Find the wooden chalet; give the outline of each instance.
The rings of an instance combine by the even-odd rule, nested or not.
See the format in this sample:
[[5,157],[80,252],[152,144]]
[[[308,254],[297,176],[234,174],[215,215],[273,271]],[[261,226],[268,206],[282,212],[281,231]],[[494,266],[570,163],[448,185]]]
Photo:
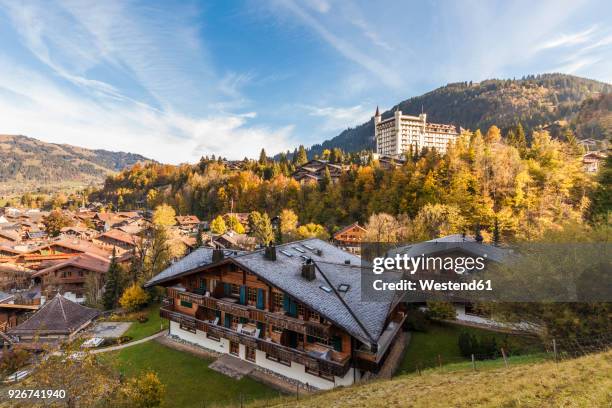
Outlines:
[[249,252],[201,248],[175,263],[148,282],[147,287],[159,285],[167,288],[167,298],[160,312],[161,316],[170,320],[170,334],[183,340],[220,353],[228,353],[285,377],[319,389],[328,389],[341,385],[349,385],[378,370],[384,362],[393,340],[400,330],[405,319],[402,304],[391,298],[377,302],[361,302],[361,271],[359,258],[319,239],[309,239]]
[[104,287],[104,277],[110,266],[110,261],[106,258],[101,257],[91,254],[81,254],[36,272],[32,276],[35,282],[40,285],[41,293],[48,298],[58,293],[60,293],[78,302],[84,302],[85,286],[88,276],[93,274],[98,280],[100,289]]
[[178,228],[183,231],[188,232],[195,232],[199,229],[200,221],[198,217],[194,215],[187,215],[185,216],[176,216],[176,220]]
[[341,176],[344,172],[348,170],[348,166],[337,164],[333,164],[326,160],[313,159],[303,165],[298,167],[292,175],[293,178],[301,183],[314,182],[318,182],[324,179],[326,169],[328,169],[333,183],[335,183]]
[[355,253],[360,253],[360,246],[365,237],[367,230],[359,225],[356,221],[355,223],[347,226],[336,232],[333,236],[333,240],[336,245],[341,248],[350,252]]
[[584,170],[589,173],[598,173],[601,163],[606,159],[607,155],[600,152],[595,151],[593,152],[589,152],[583,155],[582,161]]
[[118,229],[112,229],[92,239],[95,244],[108,251],[112,251],[114,247],[119,255],[136,248],[138,238],[135,236],[124,232]]

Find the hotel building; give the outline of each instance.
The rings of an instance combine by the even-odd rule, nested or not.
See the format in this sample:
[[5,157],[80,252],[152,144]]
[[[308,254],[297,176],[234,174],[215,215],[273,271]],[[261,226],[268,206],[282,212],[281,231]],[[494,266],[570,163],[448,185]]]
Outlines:
[[393,116],[386,119],[383,119],[377,106],[375,116],[373,117],[374,123],[376,146],[376,153],[382,156],[388,156],[394,158],[400,158],[405,152],[409,151],[411,145],[418,153],[424,148],[434,148],[441,153],[445,153],[448,143],[455,141],[459,134],[454,125],[427,123],[427,115],[423,113],[417,116],[404,115],[399,109],[394,112]]

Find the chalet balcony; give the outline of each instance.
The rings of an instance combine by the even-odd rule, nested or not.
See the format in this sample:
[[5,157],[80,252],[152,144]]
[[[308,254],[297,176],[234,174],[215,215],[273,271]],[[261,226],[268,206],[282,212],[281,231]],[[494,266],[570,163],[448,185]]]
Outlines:
[[272,325],[284,329],[290,330],[297,333],[322,338],[328,338],[330,334],[331,325],[312,321],[303,320],[286,315],[284,312],[271,312],[259,309],[255,307],[236,303],[233,299],[227,298],[219,298],[188,292],[179,291],[168,287],[168,296],[172,298],[178,298],[179,300],[202,306],[209,309],[222,311],[237,317]]
[[[349,363],[350,355],[342,355],[329,349],[329,353],[315,353],[307,346],[305,350],[288,347],[271,341],[267,339],[258,338],[248,334],[244,330],[238,331],[218,325],[213,321],[200,320],[188,315],[175,311],[172,306],[163,306],[160,310],[160,316],[178,323],[184,328],[206,332],[210,336],[218,338],[223,338],[264,352],[270,357],[284,361],[292,361],[303,365],[311,370],[315,370],[337,376],[344,376],[350,367]],[[316,354],[324,355],[328,358],[319,357],[315,357]]]

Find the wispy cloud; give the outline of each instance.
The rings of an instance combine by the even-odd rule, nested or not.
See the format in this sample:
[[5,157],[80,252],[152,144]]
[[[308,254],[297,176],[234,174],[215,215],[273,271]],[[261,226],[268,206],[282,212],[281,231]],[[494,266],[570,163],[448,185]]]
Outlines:
[[371,108],[360,105],[345,107],[323,106],[324,107],[318,106],[302,105],[301,108],[305,110],[310,115],[316,117],[321,118],[322,122],[319,127],[325,131],[335,131],[344,129],[348,127],[360,124],[368,120],[373,114]]
[[47,70],[33,64],[27,67],[5,55],[0,63],[0,110],[3,114],[2,132],[26,134],[46,140],[100,148],[134,151],[165,162],[194,161],[202,154],[213,154],[241,158],[246,155],[255,156],[261,147],[272,149],[290,147],[293,128],[289,126],[274,128],[250,123],[258,115],[254,112],[230,113],[226,109],[239,109],[246,99],[240,91],[252,77],[249,73],[217,73],[198,32],[199,27],[194,16],[199,12],[188,7],[176,7],[171,14],[152,6],[134,9],[131,4],[119,1],[89,2],[67,0],[54,2],[31,2],[23,4],[0,0],[0,6],[5,12],[26,48]]
[[565,47],[579,44],[583,44],[589,42],[592,38],[597,29],[596,24],[586,30],[570,34],[563,34],[545,42],[535,47],[535,51],[545,50],[554,48]]

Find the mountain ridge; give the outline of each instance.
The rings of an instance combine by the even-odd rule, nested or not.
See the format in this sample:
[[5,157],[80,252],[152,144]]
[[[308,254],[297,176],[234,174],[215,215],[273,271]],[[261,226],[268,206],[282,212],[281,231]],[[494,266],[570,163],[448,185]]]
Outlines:
[[[383,119],[391,116],[397,107],[405,114],[418,115],[422,111],[427,114],[428,122],[454,124],[470,130],[480,129],[484,131],[493,124],[499,127],[504,131],[520,121],[527,130],[549,125],[565,120],[574,130],[580,131],[581,127],[571,122],[577,117],[584,102],[589,99],[612,93],[612,84],[571,75],[556,73],[531,75],[518,79],[488,79],[477,83],[471,82],[461,82],[451,83],[428,92],[402,101],[382,113]],[[358,126],[346,129],[336,136],[321,143],[312,145],[309,150],[309,156],[320,155],[324,149],[340,148],[345,151],[351,152],[375,148],[373,124],[371,120]],[[592,130],[599,126],[591,124],[589,134],[577,134],[578,138],[594,137],[604,139],[606,132],[593,135]]]
[[23,135],[14,135],[0,134],[0,193],[13,193],[42,188],[52,189],[60,187],[81,187],[102,184],[108,175],[118,172],[139,162],[150,162],[151,160],[141,155],[127,152],[117,152],[101,149],[89,149],[68,144],[51,143]]

